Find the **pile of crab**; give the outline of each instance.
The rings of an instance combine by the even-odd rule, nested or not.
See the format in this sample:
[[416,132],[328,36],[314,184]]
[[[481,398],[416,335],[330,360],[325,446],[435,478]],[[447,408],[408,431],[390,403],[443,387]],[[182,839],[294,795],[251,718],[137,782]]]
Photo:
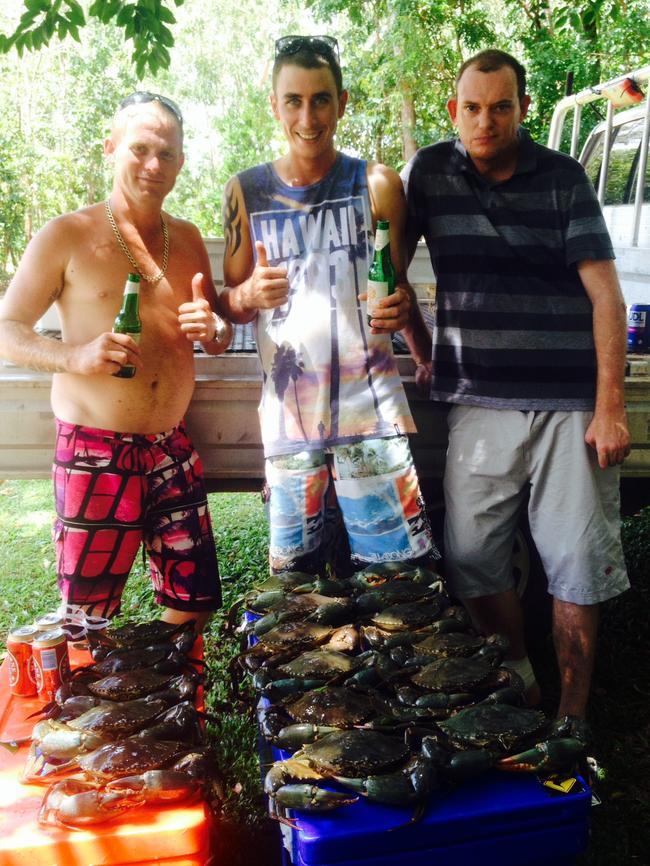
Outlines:
[[39,822],[77,829],[108,820],[148,804],[166,804],[199,796],[203,779],[207,778],[207,755],[204,742],[204,715],[196,709],[197,690],[202,680],[201,661],[190,656],[197,637],[193,622],[178,626],[155,620],[147,623],[131,624],[88,635],[93,663],[74,670],[58,691],[54,702],[45,707],[34,727],[23,777],[24,782],[49,785],[39,815]]
[[394,563],[362,570],[346,580],[316,578],[299,572],[273,576],[243,599],[231,610],[230,625],[233,629],[242,608],[247,612],[240,629],[246,640],[233,668],[233,691],[238,692],[242,670],[249,673],[259,699],[257,713],[261,735],[274,747],[289,755],[271,765],[264,780],[272,814],[282,819],[286,808],[317,812],[353,803],[360,797],[384,804],[415,807],[415,814],[422,811],[433,792],[493,769],[549,774],[572,770],[584,753],[584,743],[571,737],[547,737],[551,722],[541,711],[525,707],[522,679],[502,664],[508,643],[499,635],[481,636],[474,631],[463,607],[452,604],[438,575],[425,569]]

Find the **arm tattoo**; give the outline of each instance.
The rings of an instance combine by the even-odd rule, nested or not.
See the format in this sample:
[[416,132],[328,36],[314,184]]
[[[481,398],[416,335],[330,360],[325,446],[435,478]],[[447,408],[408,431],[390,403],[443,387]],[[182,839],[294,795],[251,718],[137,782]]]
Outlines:
[[241,216],[239,210],[239,203],[234,192],[231,190],[226,193],[223,210],[224,233],[226,244],[232,257],[236,254],[241,245]]

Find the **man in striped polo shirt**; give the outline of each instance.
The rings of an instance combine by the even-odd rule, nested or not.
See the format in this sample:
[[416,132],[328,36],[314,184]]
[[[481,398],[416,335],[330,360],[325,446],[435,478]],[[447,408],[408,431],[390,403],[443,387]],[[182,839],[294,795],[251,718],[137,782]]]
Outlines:
[[446,510],[445,542],[446,572],[450,590],[463,600],[480,631],[505,633],[511,641],[507,663],[524,676],[529,704],[539,703],[540,694],[525,648],[521,607],[512,580],[511,554],[519,513],[527,499],[530,527],[544,566],[553,603],[553,632],[561,679],[557,730],[578,733],[586,731],[584,722],[595,653],[599,603],[624,591],[629,586],[620,542],[618,467],[630,450],[624,404],[625,308],[612,259],[613,250],[592,185],[577,161],[535,143],[520,125],[529,107],[524,68],[507,53],[489,49],[468,60],[460,69],[448,110],[459,138],[420,149],[403,172],[408,202],[407,240],[411,256],[420,237],[425,238],[437,278],[437,310],[433,337],[431,399],[451,404],[445,482]]

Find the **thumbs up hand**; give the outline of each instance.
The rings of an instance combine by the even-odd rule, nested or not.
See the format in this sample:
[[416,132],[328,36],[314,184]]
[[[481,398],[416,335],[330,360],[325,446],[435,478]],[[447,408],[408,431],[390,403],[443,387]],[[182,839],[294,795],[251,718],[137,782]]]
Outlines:
[[178,308],[178,319],[181,330],[189,341],[195,341],[208,342],[214,339],[217,326],[216,320],[209,303],[206,299],[203,290],[203,281],[204,277],[202,273],[196,273],[192,279],[191,287],[192,293],[192,301],[181,304]]
[[266,248],[261,241],[255,241],[255,247],[257,262],[249,279],[246,294],[246,306],[252,309],[271,309],[279,307],[287,302],[289,291],[288,272],[285,267],[269,267]]

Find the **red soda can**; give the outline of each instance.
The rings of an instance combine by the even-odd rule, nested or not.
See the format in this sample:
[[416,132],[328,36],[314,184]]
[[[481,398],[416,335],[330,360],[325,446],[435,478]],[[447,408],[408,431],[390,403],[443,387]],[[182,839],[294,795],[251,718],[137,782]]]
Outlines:
[[53,612],[45,615],[37,619],[34,623],[34,627],[40,632],[50,631],[56,628],[62,627],[64,621],[61,615],[57,612]]
[[32,641],[32,647],[36,685],[39,698],[44,701],[53,701],[57,690],[64,680],[68,679],[70,672],[67,642],[67,637],[63,629],[57,628],[46,632],[38,633]]
[[9,668],[9,674],[10,690],[13,695],[25,697],[36,695],[37,691],[34,673],[31,642],[37,634],[37,629],[31,625],[14,629],[9,634],[7,640],[7,657]]

